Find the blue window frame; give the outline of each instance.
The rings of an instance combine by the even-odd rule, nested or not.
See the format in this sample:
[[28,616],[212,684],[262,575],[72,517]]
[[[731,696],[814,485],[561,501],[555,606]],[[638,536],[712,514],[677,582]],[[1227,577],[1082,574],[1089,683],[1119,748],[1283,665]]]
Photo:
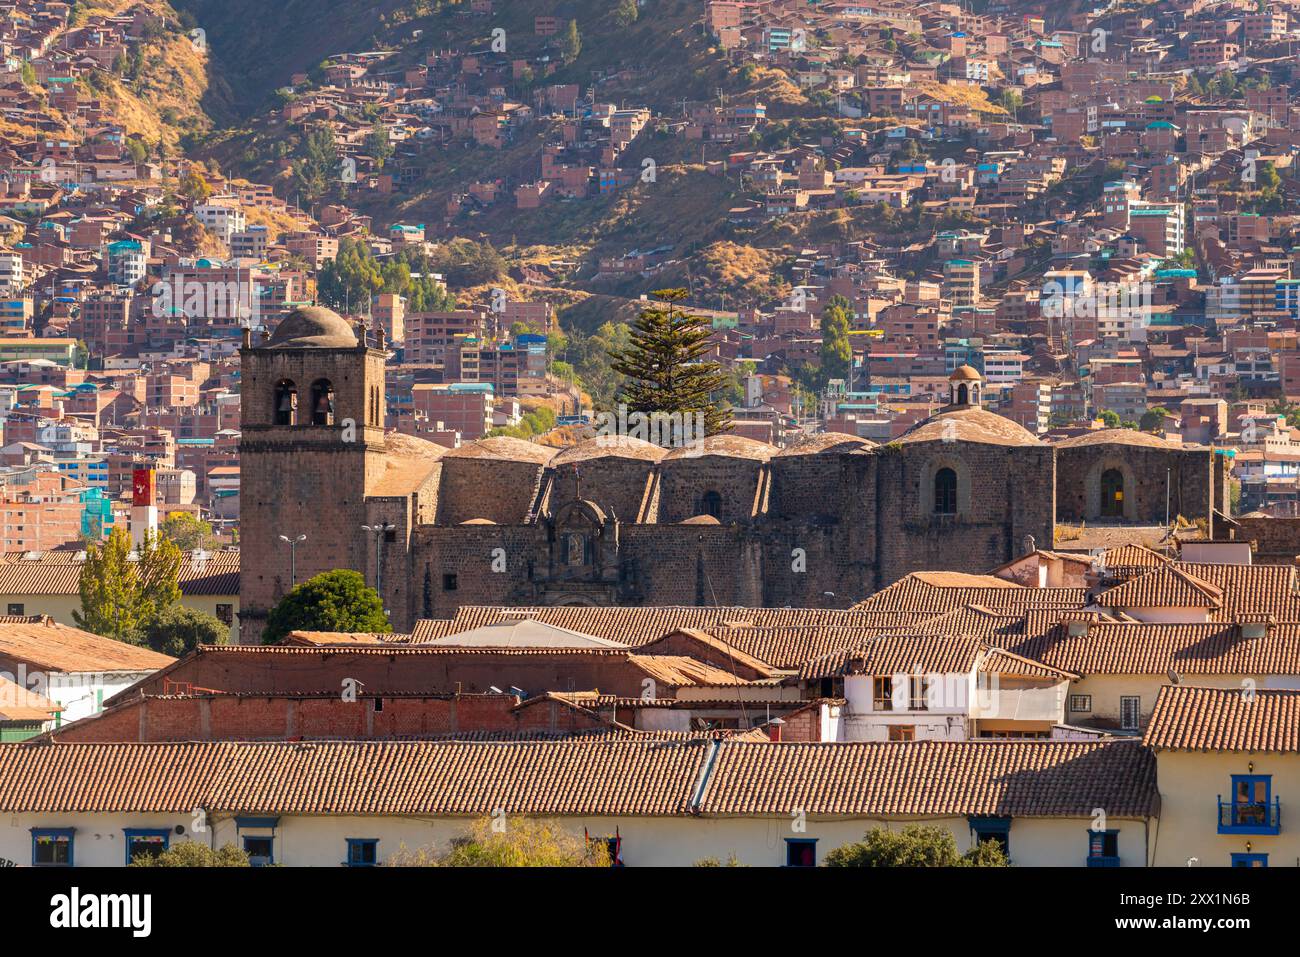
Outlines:
[[785,838],[786,848],[785,867],[817,867],[817,856],[816,851],[817,839],[799,839]]
[[1092,867],[1120,867],[1120,862],[1118,847],[1118,830],[1090,830],[1088,832],[1088,851],[1087,866]]
[[129,828],[124,830],[125,838],[125,858],[128,865],[142,856],[158,856],[169,848],[170,831],[166,829],[137,829]]
[[972,831],[975,845],[990,840],[996,841],[1008,857],[1010,856],[1009,845],[1009,832],[1011,824],[1011,818],[1002,816],[969,816],[968,821]]
[[274,843],[275,831],[278,825],[278,817],[257,817],[240,815],[235,818],[237,833],[247,829],[268,830],[272,833],[253,835],[241,834],[242,846],[250,861],[250,865],[256,867],[274,865]]
[[74,867],[74,828],[32,828],[32,865],[42,867]]
[[1219,796],[1218,834],[1278,834],[1280,829],[1280,801],[1271,794],[1271,775],[1231,775],[1230,801],[1226,802]]
[[370,867],[377,866],[378,862],[377,849],[378,839],[347,838],[347,856],[346,867]]
[[1254,853],[1233,853],[1231,856],[1231,867],[1264,868],[1268,866],[1268,854]]
[[254,867],[274,865],[274,835],[243,835],[242,839],[244,852],[249,856],[250,865]]

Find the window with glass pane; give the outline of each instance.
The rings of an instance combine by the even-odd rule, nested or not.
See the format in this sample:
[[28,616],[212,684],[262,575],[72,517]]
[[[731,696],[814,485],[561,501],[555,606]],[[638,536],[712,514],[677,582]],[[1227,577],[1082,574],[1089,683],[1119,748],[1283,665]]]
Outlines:
[[377,839],[348,839],[348,866],[355,867],[362,867],[377,866]]
[[72,857],[73,837],[69,831],[33,831],[33,866],[72,866]]
[[893,676],[876,676],[873,682],[873,711],[893,711]]
[[1241,825],[1266,825],[1268,821],[1268,802],[1269,780],[1264,777],[1242,777],[1234,779],[1234,823]]
[[128,862],[134,862],[146,857],[156,857],[160,855],[167,849],[168,839],[165,832],[157,833],[136,833],[127,835],[127,854]]
[[928,710],[928,691],[930,683],[928,678],[915,676],[909,678],[909,709],[915,711]]

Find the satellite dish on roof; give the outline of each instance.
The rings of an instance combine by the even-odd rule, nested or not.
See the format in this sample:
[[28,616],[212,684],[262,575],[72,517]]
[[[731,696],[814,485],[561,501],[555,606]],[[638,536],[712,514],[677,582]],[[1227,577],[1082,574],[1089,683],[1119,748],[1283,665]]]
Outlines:
[[1168,673],[1168,677],[1173,685],[1180,685],[1180,678],[1176,671],[1171,668]]

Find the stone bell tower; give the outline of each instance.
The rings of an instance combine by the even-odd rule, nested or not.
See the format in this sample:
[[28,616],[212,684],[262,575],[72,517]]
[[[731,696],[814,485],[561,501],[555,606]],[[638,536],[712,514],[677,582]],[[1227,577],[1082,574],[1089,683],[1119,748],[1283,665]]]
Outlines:
[[370,479],[384,468],[385,354],[382,348],[370,348],[345,319],[327,308],[300,307],[283,320],[269,339],[255,346],[247,329],[241,355],[240,525],[241,529],[241,642],[258,642],[269,611],[290,588],[322,572],[340,568],[366,569],[365,494]]
[[963,365],[956,368],[949,378],[950,387],[949,398],[949,408],[981,408],[981,395],[983,388],[983,379],[979,372],[970,365]]

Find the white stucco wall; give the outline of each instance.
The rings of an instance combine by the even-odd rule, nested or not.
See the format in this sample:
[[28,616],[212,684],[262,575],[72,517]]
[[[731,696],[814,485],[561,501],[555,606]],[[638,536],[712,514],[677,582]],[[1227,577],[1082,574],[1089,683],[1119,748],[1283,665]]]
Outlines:
[[[593,836],[621,835],[623,859],[628,866],[689,866],[703,858],[714,857],[725,862],[733,853],[744,865],[783,866],[787,839],[816,839],[819,864],[832,849],[861,839],[865,832],[876,826],[899,830],[909,822],[865,819],[807,819],[801,832],[793,816],[787,819],[689,818],[565,818],[561,823],[579,837],[585,826]],[[274,835],[276,862],[289,866],[340,866],[345,859],[348,838],[377,838],[380,861],[387,859],[405,843],[410,850],[434,845],[444,851],[451,839],[467,833],[469,819],[354,818],[344,817],[282,817]],[[122,866],[125,862],[125,828],[187,828],[185,838],[172,834],[171,840],[197,839],[218,845],[237,843],[240,834],[233,819],[225,817],[209,822],[209,832],[192,833],[193,815],[35,814],[7,814],[0,818],[0,858],[20,866],[31,865],[31,827],[75,827],[74,866]],[[1012,861],[1016,866],[1085,866],[1091,818],[1018,819],[1012,821],[1009,837]],[[1107,826],[1118,829],[1122,866],[1141,866],[1145,860],[1146,825],[1140,820],[1111,820]],[[971,847],[971,832],[965,816],[915,822],[949,827],[961,852]],[[262,830],[246,830],[246,834],[270,834]]]

